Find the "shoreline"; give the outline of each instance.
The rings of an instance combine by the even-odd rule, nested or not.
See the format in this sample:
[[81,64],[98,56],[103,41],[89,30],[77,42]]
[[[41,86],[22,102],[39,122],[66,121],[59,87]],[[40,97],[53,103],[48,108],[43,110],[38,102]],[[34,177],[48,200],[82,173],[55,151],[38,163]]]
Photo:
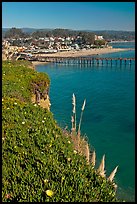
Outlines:
[[131,41],[121,41],[123,40],[119,41],[118,40],[116,41],[112,41],[108,43],[123,43],[134,42],[135,44],[135,40]]
[[[68,51],[60,52],[49,54],[41,54],[39,55],[37,54],[34,56],[38,57],[36,56],[51,57],[78,57],[91,56],[105,54],[113,53],[117,52],[121,52],[125,51],[134,50],[134,48],[101,48],[99,49],[94,49],[86,50],[72,51]],[[47,64],[51,62],[44,62],[36,61],[32,61],[32,63],[35,69],[35,66],[43,64]]]
[[50,62],[44,62],[36,61],[32,61],[31,60],[34,70],[36,66],[39,65],[44,64],[48,64]]
[[[40,54],[40,56],[49,57],[80,57],[90,55],[94,55],[107,54],[116,52],[120,52],[124,51],[133,50],[133,48],[99,48],[101,49],[97,48],[99,49],[95,48],[97,49],[82,50],[74,51],[68,51],[60,52],[49,54]],[[38,54],[35,56],[39,56]]]

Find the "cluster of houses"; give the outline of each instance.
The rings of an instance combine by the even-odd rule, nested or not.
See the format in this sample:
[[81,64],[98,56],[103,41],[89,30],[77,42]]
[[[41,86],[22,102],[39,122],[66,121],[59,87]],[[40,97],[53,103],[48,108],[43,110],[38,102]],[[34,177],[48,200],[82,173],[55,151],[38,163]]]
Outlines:
[[[69,37],[52,37],[36,38],[32,37],[24,38],[17,38],[19,39],[13,38],[7,38],[2,40],[2,53],[3,59],[5,58],[10,59],[13,57],[17,57],[21,55],[21,54],[24,55],[26,54],[30,59],[33,55],[38,54],[42,54],[60,52],[74,50],[88,49],[95,48],[95,45],[93,44],[80,44],[81,36],[71,37],[67,36]],[[99,40],[98,39],[102,40],[103,38],[103,36],[99,36],[95,35],[95,40]]]

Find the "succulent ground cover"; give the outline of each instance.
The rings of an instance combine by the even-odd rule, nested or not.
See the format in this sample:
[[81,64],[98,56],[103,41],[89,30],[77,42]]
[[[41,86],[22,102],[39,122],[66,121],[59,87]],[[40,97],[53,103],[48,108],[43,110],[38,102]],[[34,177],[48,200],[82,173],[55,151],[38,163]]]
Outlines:
[[42,87],[49,83],[49,79],[47,75],[41,74],[28,68],[28,62],[2,62],[2,201],[5,202],[72,202],[110,202],[117,201],[114,186],[107,179],[100,176],[91,164],[89,165],[85,157],[77,153],[69,136],[66,136],[55,120],[51,112],[35,104],[31,104],[31,96],[33,92],[32,84],[35,80],[36,83],[41,81]]
[[22,101],[31,102],[31,98],[32,94],[34,91],[34,86],[36,85],[38,86],[40,91],[43,91],[46,86],[49,86],[50,82],[48,75],[47,75],[43,73],[38,73],[33,70],[29,68],[26,69],[26,66],[31,66],[30,62],[24,61],[23,62],[19,61],[9,62],[11,61],[4,61],[2,64],[2,97],[6,97],[8,96],[13,98],[17,98]]

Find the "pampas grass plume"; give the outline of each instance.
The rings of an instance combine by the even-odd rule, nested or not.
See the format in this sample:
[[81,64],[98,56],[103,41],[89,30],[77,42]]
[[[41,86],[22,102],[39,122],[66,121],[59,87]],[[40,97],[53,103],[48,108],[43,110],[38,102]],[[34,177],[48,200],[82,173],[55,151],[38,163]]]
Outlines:
[[108,180],[112,182],[117,171],[118,165],[111,173],[109,177],[108,176]]
[[88,165],[89,163],[89,159],[90,153],[88,144],[86,144],[86,151],[85,152]]
[[73,92],[72,102],[73,106],[73,113],[76,113],[76,98]]
[[105,177],[105,169],[104,171],[105,167],[105,155],[103,155],[103,157],[101,161],[100,165],[98,169],[99,174],[103,177]]
[[82,107],[82,111],[84,111],[86,103],[86,99],[85,99]]
[[95,166],[96,158],[96,154],[94,150],[92,154],[91,161],[92,165]]

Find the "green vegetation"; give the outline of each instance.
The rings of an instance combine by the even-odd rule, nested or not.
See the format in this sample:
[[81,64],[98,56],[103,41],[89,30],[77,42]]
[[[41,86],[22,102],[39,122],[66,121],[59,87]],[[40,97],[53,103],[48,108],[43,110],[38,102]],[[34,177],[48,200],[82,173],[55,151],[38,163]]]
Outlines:
[[101,31],[95,31],[93,32],[97,35],[103,35],[104,39],[107,40],[115,40],[113,41],[118,40],[125,40],[129,41],[134,40],[135,42],[135,31],[119,31],[107,30],[103,30]]
[[115,189],[111,182],[99,175],[92,165],[88,165],[85,157],[79,154],[75,151],[72,143],[70,137],[65,135],[54,119],[51,112],[35,104],[31,104],[32,85],[34,81],[37,82],[43,81],[46,83],[40,83],[42,86],[49,85],[49,79],[47,75],[38,73],[26,67],[31,65],[29,63],[19,61],[21,62],[3,62],[2,79],[3,79],[2,100],[2,202],[9,202],[65,202],[106,202],[104,201],[110,202],[117,201],[115,194]]
[[48,87],[50,82],[49,78],[46,74],[42,73],[38,73],[31,69],[30,68],[26,69],[26,66],[32,66],[32,64],[31,63],[26,61],[22,62],[16,61],[11,63],[10,61],[6,61],[8,62],[3,62],[3,68],[2,72],[3,76],[2,83],[3,89],[2,93],[2,97],[10,97],[14,98],[14,97],[22,101],[31,102],[31,97],[34,87],[35,83],[36,84],[39,86],[39,90],[42,92],[45,88],[46,87]]
[[14,28],[4,29],[3,27],[2,32],[2,36],[5,37],[15,37],[13,38],[20,37],[27,37],[31,36],[37,38],[42,37],[57,36],[64,37],[71,36],[75,36],[83,34],[91,34],[91,37],[96,34],[97,35],[103,35],[103,36],[106,41],[111,39],[112,40],[135,40],[135,31],[118,31],[110,30],[92,31],[88,30],[82,31],[66,29],[57,28],[55,29],[38,29],[24,28],[20,29]]
[[95,40],[94,44],[98,47],[102,47],[101,46],[106,44],[106,42],[103,38],[103,40]]
[[23,32],[21,29],[16,28],[12,28],[8,30],[7,30],[5,34],[6,39],[7,38],[12,38],[10,37],[17,38],[22,37],[23,38],[28,37],[28,34]]

